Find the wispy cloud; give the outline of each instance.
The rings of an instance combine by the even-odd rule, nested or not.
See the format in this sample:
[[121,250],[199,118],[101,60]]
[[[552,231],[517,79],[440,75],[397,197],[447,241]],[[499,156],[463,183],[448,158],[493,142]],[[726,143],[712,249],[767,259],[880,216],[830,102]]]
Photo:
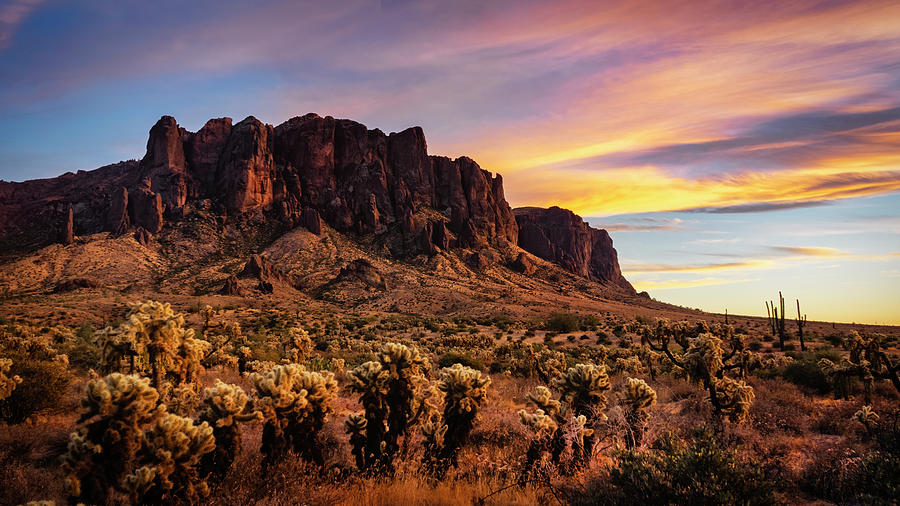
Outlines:
[[816,257],[831,257],[848,256],[849,254],[838,249],[822,247],[800,247],[774,246],[770,248],[776,252],[794,255]]
[[773,265],[773,262],[769,260],[745,260],[747,261],[720,263],[696,264],[683,265],[663,264],[627,264],[623,265],[622,269],[625,275],[647,273],[676,272],[703,272],[742,269],[750,269],[766,267]]
[[44,0],[11,0],[0,7],[0,51],[10,44],[15,33],[18,28],[27,18]]
[[649,280],[635,281],[631,282],[637,291],[656,291],[674,289],[679,289],[730,284],[750,282],[758,280],[756,279],[739,279],[717,278],[708,277],[706,278],[687,280],[677,280],[655,281]]

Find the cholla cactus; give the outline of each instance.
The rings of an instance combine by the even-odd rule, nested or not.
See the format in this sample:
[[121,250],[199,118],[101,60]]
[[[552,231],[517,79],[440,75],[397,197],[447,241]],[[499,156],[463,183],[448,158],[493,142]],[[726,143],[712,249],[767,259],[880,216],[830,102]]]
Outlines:
[[438,478],[442,477],[449,467],[456,467],[458,454],[472,429],[479,409],[486,399],[488,386],[491,381],[489,377],[483,375],[478,371],[457,363],[450,367],[443,369],[437,385],[438,390],[444,393],[444,408],[442,420],[438,421],[433,419],[426,423],[423,432],[426,438],[426,464]]
[[304,329],[297,327],[291,327],[286,331],[285,354],[286,358],[291,362],[296,363],[300,363],[306,360],[312,350],[312,342],[308,334]]
[[[366,424],[363,430],[358,422],[348,423],[346,428],[356,443],[365,442],[365,448],[354,447],[354,454],[362,454],[360,469],[365,471],[374,470],[390,471],[393,467],[393,461],[400,448],[398,441],[401,436],[405,437],[408,433],[429,409],[428,400],[431,394],[425,386],[426,379],[424,373],[430,366],[427,360],[417,349],[396,343],[385,343],[377,355],[377,361],[366,362],[348,373],[349,391],[360,393],[360,401],[364,407]],[[365,436],[360,432],[365,429]]]
[[530,346],[528,350],[532,357],[536,373],[541,380],[548,383],[555,377],[562,373],[566,367],[565,355],[560,352],[548,349],[544,349],[536,353]]
[[564,400],[574,411],[575,416],[584,415],[590,419],[595,418],[606,418],[602,412],[606,407],[606,400],[605,393],[610,387],[609,379],[605,366],[592,364],[578,364],[555,378],[553,383],[561,393]]
[[98,340],[102,353],[103,365],[109,369],[116,369],[120,367],[121,360],[126,357],[130,359],[130,372],[145,365],[150,369],[154,387],[159,390],[163,387],[166,374],[172,371],[178,383],[193,381],[202,369],[201,361],[211,346],[205,341],[195,338],[193,329],[184,329],[184,316],[173,311],[170,305],[154,301],[148,301],[143,303],[133,304],[125,322],[116,329],[108,328],[101,332]]
[[167,504],[176,500],[195,504],[209,493],[208,485],[198,472],[198,465],[203,456],[213,451],[215,447],[213,428],[205,422],[195,426],[193,420],[173,414],[167,414],[156,420],[151,429],[144,434],[144,446],[141,452],[141,467],[125,477],[124,481],[125,489],[129,491],[134,502],[138,504]]
[[114,373],[105,377],[89,381],[82,402],[82,412],[79,423],[88,422],[77,431],[71,434],[67,452],[63,457],[64,467],[68,474],[66,482],[70,497],[74,500],[95,504],[105,503],[110,489],[119,486],[120,479],[130,466],[142,444],[142,425],[155,419],[165,410],[157,405],[159,395],[147,379],[136,376]]
[[11,359],[4,358],[0,358],[0,400],[3,400],[9,397],[18,384],[22,382],[22,380],[19,376],[15,375],[10,376],[9,373],[13,363]]
[[824,358],[819,361],[820,368],[831,377],[835,385],[835,395],[840,395],[849,399],[849,379],[856,376],[863,382],[864,390],[864,403],[870,406],[875,380],[889,380],[900,393],[900,360],[895,356],[888,355],[883,349],[883,336],[877,335],[864,336],[854,331],[844,339],[843,344],[844,348],[849,351],[849,357],[842,359],[838,365]]
[[688,340],[689,344],[682,357],[683,363],[683,368],[689,377],[695,381],[701,382],[714,377],[724,366],[722,358],[723,353],[722,346],[722,340],[710,333],[704,333],[697,337]]
[[714,380],[715,388],[715,394],[718,398],[718,404],[722,413],[727,416],[731,421],[739,423],[744,421],[749,413],[750,408],[755,397],[753,388],[741,380],[735,380],[728,377],[724,377],[719,379]]
[[872,436],[874,429],[877,425],[880,418],[878,414],[874,411],[870,405],[864,405],[861,409],[854,413],[850,420],[859,421],[864,426],[869,437]]
[[239,386],[225,383],[217,380],[215,386],[204,390],[203,401],[203,409],[200,414],[199,420],[207,423],[212,427],[216,445],[215,450],[205,455],[201,463],[201,476],[210,475],[221,477],[229,470],[242,447],[242,435],[240,424],[263,420],[262,412],[254,411],[247,395]]
[[[607,401],[605,392],[611,388],[605,366],[592,364],[578,364],[554,379],[553,383],[561,393],[563,399],[571,409],[573,416],[585,416],[589,427],[593,429],[598,420],[605,420],[606,416],[602,411],[606,409]],[[588,461],[593,450],[594,435],[592,430],[590,434],[585,434],[580,448],[576,447],[576,459],[579,464],[583,464]]]
[[624,394],[625,408],[625,419],[629,426],[630,432],[629,437],[626,438],[626,444],[628,448],[632,448],[640,444],[642,439],[646,423],[649,417],[649,410],[656,402],[657,398],[657,394],[644,380],[636,378],[627,378],[626,381]]
[[263,432],[262,451],[266,457],[265,461],[266,465],[272,464],[291,447],[303,458],[321,465],[325,463],[318,437],[331,409],[331,403],[336,396],[337,384],[332,373],[326,371],[318,372],[307,371],[304,367],[297,364],[277,365],[266,373],[251,373],[250,378],[257,390],[257,406],[262,413],[265,423]]
[[615,370],[619,372],[630,374],[638,374],[642,373],[644,369],[644,364],[638,355],[632,355],[627,357],[617,357],[615,363]]

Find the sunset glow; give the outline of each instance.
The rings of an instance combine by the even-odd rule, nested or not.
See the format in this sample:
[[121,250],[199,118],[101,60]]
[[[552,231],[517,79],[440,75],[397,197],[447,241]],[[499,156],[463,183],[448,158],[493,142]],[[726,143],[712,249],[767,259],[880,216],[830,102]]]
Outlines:
[[45,177],[142,156],[148,128],[164,113],[195,131],[210,117],[252,115],[272,124],[309,112],[351,118],[387,132],[422,125],[432,154],[472,157],[486,170],[502,173],[511,206],[561,206],[610,231],[626,278],[658,299],[715,312],[762,314],[763,302],[780,291],[803,302],[811,318],[900,324],[900,2],[601,2],[576,0],[508,2],[365,0],[334,3],[270,2],[73,2],[13,0],[0,4],[0,179],[17,181]]

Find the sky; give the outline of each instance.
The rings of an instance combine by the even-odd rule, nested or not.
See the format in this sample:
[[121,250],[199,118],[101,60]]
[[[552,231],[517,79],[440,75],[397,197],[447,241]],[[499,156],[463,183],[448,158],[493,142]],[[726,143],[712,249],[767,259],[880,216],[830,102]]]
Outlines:
[[765,303],[781,290],[790,303],[798,299],[811,320],[900,324],[900,23],[900,2],[797,1],[480,1],[457,0],[240,1],[0,0],[0,179],[20,181],[142,157],[149,128],[162,114],[173,115],[188,130],[198,130],[210,117],[255,117],[272,124],[309,112],[354,119],[389,132],[419,124],[425,130],[430,154],[473,157],[485,169],[502,173],[510,204],[567,207],[611,233],[627,278],[659,300],[719,312],[765,315]]

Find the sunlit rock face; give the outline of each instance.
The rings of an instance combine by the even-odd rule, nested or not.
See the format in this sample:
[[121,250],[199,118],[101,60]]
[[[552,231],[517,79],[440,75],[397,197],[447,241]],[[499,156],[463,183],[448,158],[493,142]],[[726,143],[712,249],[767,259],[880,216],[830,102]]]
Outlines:
[[541,258],[559,265],[571,272],[590,279],[619,287],[633,293],[634,289],[621,273],[617,257],[611,238],[605,230],[592,228],[579,216],[568,210],[557,207],[546,208],[524,207],[513,210],[519,228],[518,245],[523,249]]
[[453,159],[428,154],[424,132],[417,126],[391,135],[350,120],[306,114],[272,127],[251,116],[235,124],[230,117],[211,119],[197,132],[186,131],[171,116],[164,116],[150,129],[146,152],[142,159],[124,162],[91,171],[65,174],[56,178],[15,183],[0,182],[0,247],[3,251],[30,250],[54,242],[71,243],[76,236],[110,231],[114,236],[133,232],[146,239],[194,219],[261,224],[284,232],[300,226],[319,236],[325,225],[343,233],[371,239],[387,234],[385,244],[392,256],[435,255],[455,248],[504,250],[520,272],[534,272],[528,257],[517,257],[516,245],[573,273],[632,291],[622,276],[607,232],[591,228],[571,212],[557,208],[512,210],[505,199],[502,176],[489,173],[468,157]]

